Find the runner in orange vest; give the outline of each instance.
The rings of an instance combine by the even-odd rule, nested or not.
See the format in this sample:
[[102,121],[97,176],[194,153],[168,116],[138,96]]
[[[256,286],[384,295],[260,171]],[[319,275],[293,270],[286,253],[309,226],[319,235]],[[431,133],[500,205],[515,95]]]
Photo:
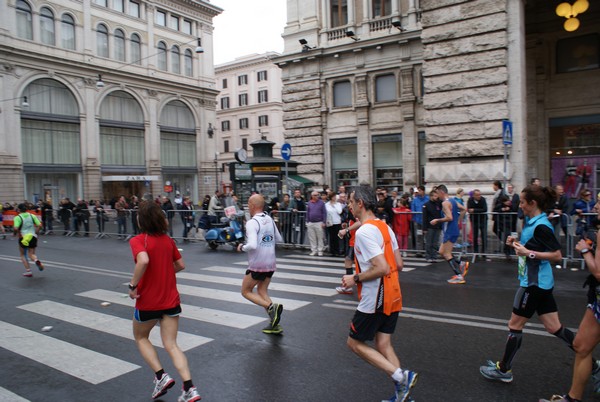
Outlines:
[[[355,216],[362,224],[355,234],[355,254],[356,274],[342,276],[342,286],[347,288],[357,284],[359,297],[359,304],[351,323],[347,344],[351,350],[364,360],[388,374],[395,383],[395,395],[388,401],[395,402],[410,401],[410,393],[417,380],[417,373],[401,368],[399,359],[391,343],[391,338],[396,326],[399,312],[402,308],[402,298],[398,276],[398,270],[402,270],[403,263],[396,239],[392,230],[385,222],[374,217],[377,204],[376,194],[370,186],[360,186],[352,192],[349,203]],[[366,342],[375,340],[375,347],[368,346]]]

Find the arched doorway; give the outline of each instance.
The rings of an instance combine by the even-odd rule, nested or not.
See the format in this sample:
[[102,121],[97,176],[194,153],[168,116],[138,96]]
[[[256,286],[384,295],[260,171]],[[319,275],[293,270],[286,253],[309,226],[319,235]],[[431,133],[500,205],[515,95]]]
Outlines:
[[46,200],[56,207],[61,199],[66,197],[75,198],[80,194],[80,186],[82,169],[81,164],[80,129],[79,107],[75,98],[71,91],[62,83],[53,79],[43,78],[34,81],[27,86],[23,92],[23,96],[27,97],[29,106],[21,110],[21,136],[26,198],[30,201]]
[[129,199],[133,195],[141,197],[147,192],[152,192],[149,188],[151,179],[146,174],[145,133],[143,113],[141,106],[133,96],[123,91],[115,91],[105,97],[100,108],[100,154],[102,177],[102,191],[104,199],[107,202],[122,195]]
[[198,202],[197,158],[196,128],[193,113],[182,101],[174,100],[165,105],[160,116],[160,139],[161,159],[164,187],[165,192],[169,195],[190,196],[193,202]]

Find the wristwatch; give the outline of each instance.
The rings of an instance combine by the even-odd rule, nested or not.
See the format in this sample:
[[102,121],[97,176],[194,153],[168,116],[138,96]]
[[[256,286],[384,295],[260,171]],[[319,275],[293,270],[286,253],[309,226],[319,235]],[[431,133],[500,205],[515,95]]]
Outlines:
[[528,256],[530,259],[534,259],[536,258],[536,254],[534,252],[530,252]]
[[353,276],[353,279],[355,283],[360,283],[360,279],[358,274],[357,274]]
[[591,251],[587,248],[586,248],[580,251],[581,255],[583,255]]
[[132,285],[130,282],[128,285],[128,288],[132,291],[136,289],[137,287],[137,285]]

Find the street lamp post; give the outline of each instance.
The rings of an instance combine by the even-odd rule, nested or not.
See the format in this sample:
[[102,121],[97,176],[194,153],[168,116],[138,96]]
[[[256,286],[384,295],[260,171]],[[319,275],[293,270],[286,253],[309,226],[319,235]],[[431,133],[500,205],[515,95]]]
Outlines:
[[214,162],[215,168],[215,173],[216,187],[216,191],[220,190],[219,189],[219,177],[218,166],[218,162],[219,152],[215,152]]

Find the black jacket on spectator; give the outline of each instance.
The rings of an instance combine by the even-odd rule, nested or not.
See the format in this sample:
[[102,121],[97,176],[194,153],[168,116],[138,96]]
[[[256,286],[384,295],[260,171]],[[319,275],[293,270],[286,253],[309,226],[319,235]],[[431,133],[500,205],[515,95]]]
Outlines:
[[431,225],[430,222],[434,219],[438,219],[442,218],[442,203],[438,200],[435,201],[431,199],[423,205],[423,230],[434,229],[442,229],[443,223],[439,222],[435,225]]

